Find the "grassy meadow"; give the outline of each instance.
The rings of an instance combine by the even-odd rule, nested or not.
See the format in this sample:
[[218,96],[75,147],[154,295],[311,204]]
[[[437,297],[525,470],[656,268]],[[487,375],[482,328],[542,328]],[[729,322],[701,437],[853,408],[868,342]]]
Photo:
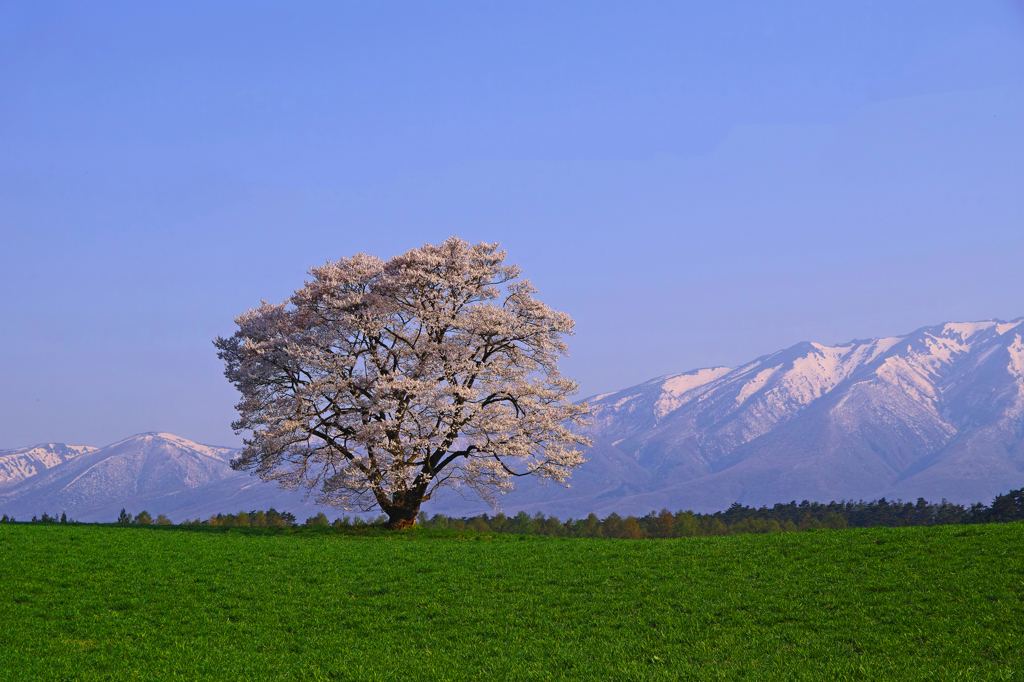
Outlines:
[[1024,524],[862,529],[641,541],[468,534],[422,529],[393,534],[370,528],[342,533],[329,529],[278,530],[177,527],[3,524],[0,533],[0,680],[737,680],[1024,680]]

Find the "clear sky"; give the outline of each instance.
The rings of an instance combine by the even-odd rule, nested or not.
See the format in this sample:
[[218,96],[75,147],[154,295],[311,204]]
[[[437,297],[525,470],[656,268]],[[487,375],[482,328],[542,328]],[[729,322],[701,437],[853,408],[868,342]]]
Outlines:
[[581,396],[618,389],[667,373],[743,362],[804,340],[828,343],[903,333],[934,323],[1024,316],[1024,4],[1018,1],[600,2],[42,2],[5,0],[0,15],[0,449],[48,441],[103,445],[142,431],[168,431],[200,442],[232,445],[233,393],[210,341],[233,330],[233,317],[262,299],[281,300],[303,283],[307,267],[363,251],[386,257],[454,234],[473,241],[500,241],[549,303],[578,321],[564,373],[581,381]]

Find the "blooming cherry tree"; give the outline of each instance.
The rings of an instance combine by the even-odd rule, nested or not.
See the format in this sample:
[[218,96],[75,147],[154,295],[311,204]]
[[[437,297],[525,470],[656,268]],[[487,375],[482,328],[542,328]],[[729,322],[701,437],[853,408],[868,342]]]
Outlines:
[[252,432],[232,466],[286,487],[314,491],[318,503],[364,512],[378,507],[388,515],[391,529],[412,526],[423,502],[444,486],[467,488],[491,503],[511,488],[514,476],[535,475],[561,484],[584,461],[581,449],[590,443],[574,428],[585,424],[591,408],[570,402],[578,383],[559,375],[557,360],[568,351],[562,337],[572,334],[573,320],[532,297],[535,291],[516,265],[504,265],[505,253],[495,244],[471,244],[452,236],[440,245],[425,245],[385,262],[365,253],[310,269],[311,279],[283,304],[264,303],[236,318],[237,333],[214,341],[228,377],[242,395],[233,429]]

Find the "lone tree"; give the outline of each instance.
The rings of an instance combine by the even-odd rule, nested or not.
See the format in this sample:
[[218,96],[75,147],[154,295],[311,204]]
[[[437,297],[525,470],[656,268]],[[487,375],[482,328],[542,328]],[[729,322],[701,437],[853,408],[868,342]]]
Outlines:
[[366,512],[378,507],[389,517],[388,528],[399,529],[413,525],[422,503],[441,487],[466,486],[487,501],[512,488],[512,477],[534,475],[561,483],[584,461],[580,447],[590,443],[570,427],[585,424],[590,407],[569,402],[578,384],[558,374],[557,361],[568,350],[561,337],[572,334],[573,320],[532,297],[535,290],[516,265],[506,265],[497,244],[471,244],[452,236],[440,245],[425,245],[385,262],[365,253],[310,269],[311,279],[282,304],[264,303],[236,318],[237,333],[214,342],[226,366],[225,375],[241,393],[235,432],[252,431],[232,468],[247,470],[287,488],[314,490],[317,503]]

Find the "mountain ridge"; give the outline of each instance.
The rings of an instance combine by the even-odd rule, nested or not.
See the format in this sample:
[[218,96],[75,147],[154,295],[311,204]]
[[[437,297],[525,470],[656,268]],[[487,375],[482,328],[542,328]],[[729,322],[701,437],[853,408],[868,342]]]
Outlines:
[[126,438],[101,448],[96,448],[0,490],[0,511],[17,518],[40,514],[65,512],[79,521],[112,521],[122,507],[137,512],[145,509],[154,515],[162,513],[177,519],[203,517],[220,512],[234,512],[274,506],[295,513],[316,513],[323,509],[306,501],[301,493],[281,490],[245,473],[231,470],[230,460],[238,451],[233,448],[203,445],[169,433],[147,432]]
[[40,472],[63,463],[70,459],[98,449],[92,446],[72,445],[61,443],[42,443],[19,448],[4,450],[0,450],[0,489],[12,486],[35,475]]
[[[736,502],[756,506],[798,499],[817,500],[899,498],[980,502],[1024,483],[1024,317],[1012,321],[994,320],[926,326],[902,336],[855,340],[833,346],[805,341],[734,367],[709,367],[665,375],[622,390],[593,396],[594,420],[584,431],[594,440],[585,465],[573,473],[570,489],[526,479],[500,501],[502,510],[554,513],[562,517],[598,513],[643,514],[661,508],[715,511]],[[167,433],[148,433],[100,448],[53,445],[31,456],[32,447],[0,452],[0,511],[17,508],[22,515],[54,510],[63,503],[92,515],[108,515],[126,504],[142,505],[152,513],[193,514],[277,505],[302,514],[322,510],[294,491],[282,491],[247,474],[231,470],[228,461],[237,450],[200,445]],[[489,506],[446,490],[423,507],[428,513],[473,514],[493,511]]]
[[[530,481],[503,499],[503,508],[578,516],[589,511],[643,514],[662,507],[711,512],[738,502],[757,506],[801,498],[821,501],[886,497],[942,499],[965,503],[983,501],[1024,482],[1024,317],[1009,321],[995,320],[927,326],[902,336],[860,339],[833,346],[805,341],[732,368],[712,367],[665,375],[628,388],[587,398],[595,409],[594,424],[584,431],[595,440],[588,453],[620,467],[635,463],[639,468],[628,483],[588,473],[582,487],[561,496]],[[457,502],[460,511],[477,514],[482,508]]]

